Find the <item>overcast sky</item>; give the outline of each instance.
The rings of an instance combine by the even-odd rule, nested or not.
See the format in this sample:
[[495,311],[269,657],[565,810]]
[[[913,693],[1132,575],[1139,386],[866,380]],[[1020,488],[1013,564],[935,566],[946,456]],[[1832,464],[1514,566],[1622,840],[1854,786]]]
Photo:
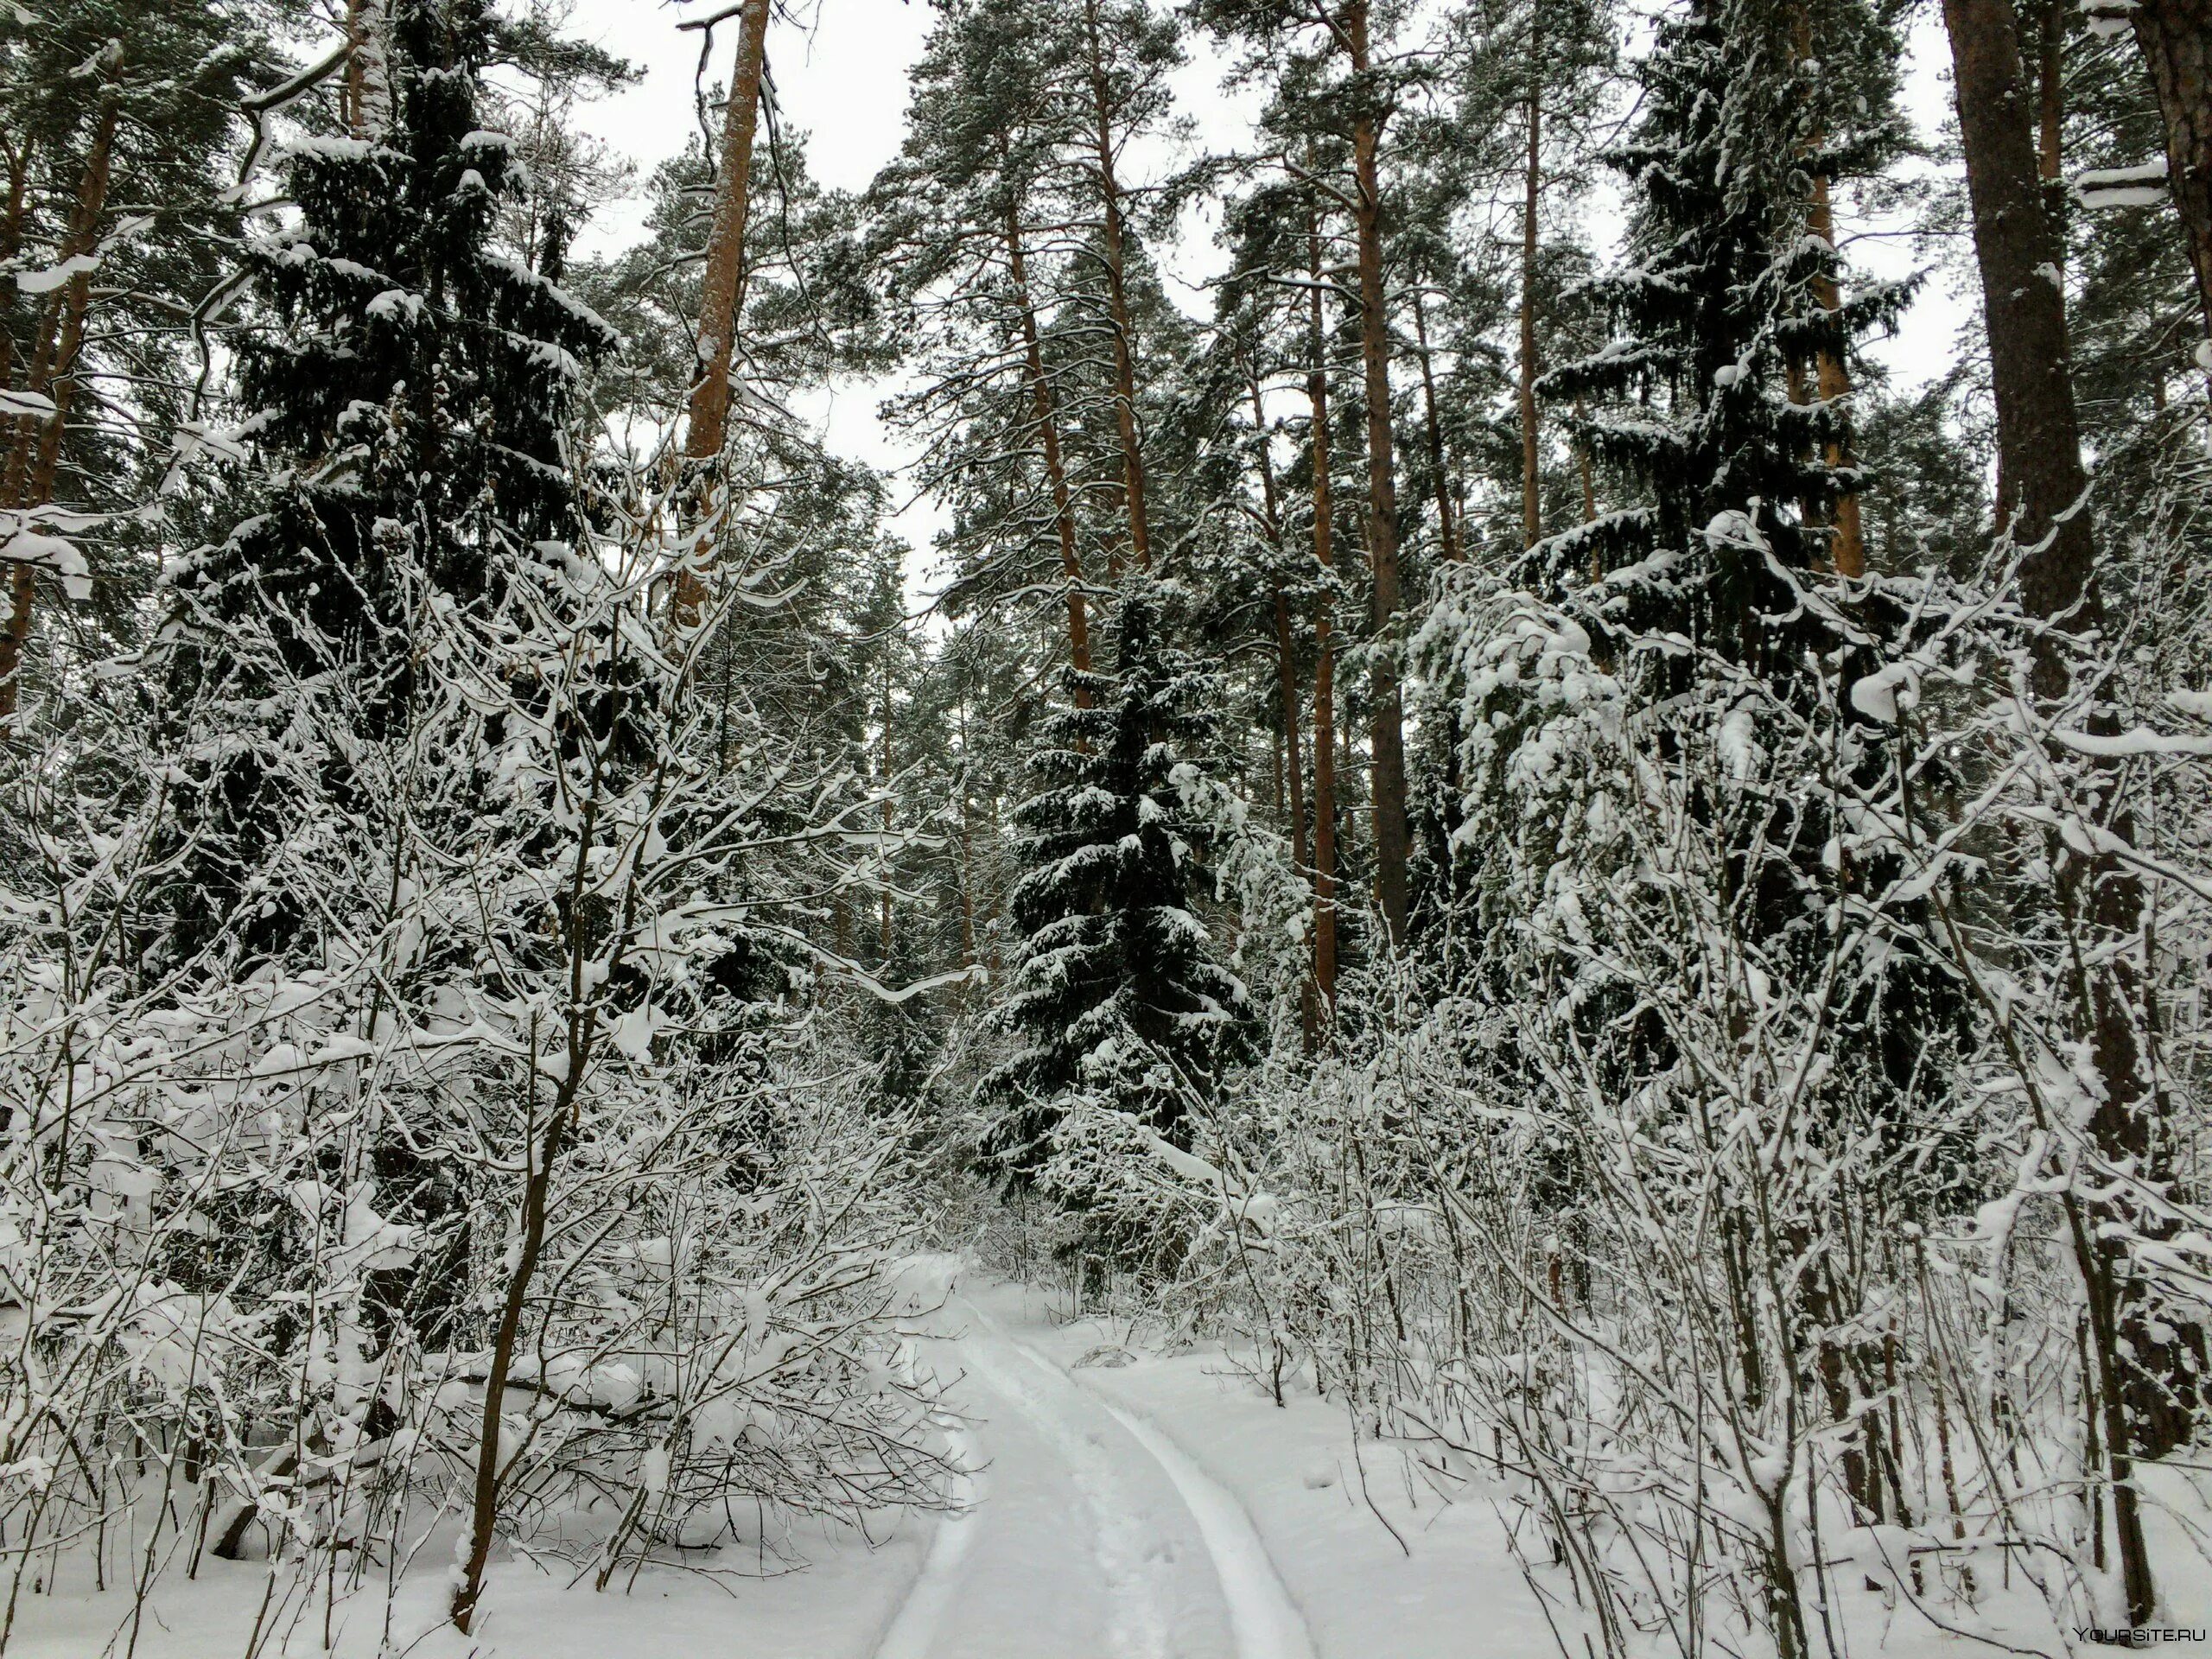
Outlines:
[[[770,73],[784,122],[807,135],[810,169],[825,185],[859,190],[896,154],[903,136],[907,77],[932,16],[924,0],[795,0],[796,22],[779,14],[769,40]],[[641,181],[658,161],[680,150],[697,122],[693,95],[701,36],[677,25],[719,8],[713,0],[575,0],[571,28],[645,68],[643,82],[585,111],[586,125],[638,162]],[[821,423],[830,448],[893,473],[894,527],[923,555],[910,565],[910,593],[931,587],[928,548],[945,517],[932,501],[908,502],[910,487],[898,474],[912,454],[874,417],[886,385],[862,382],[824,394],[802,412]],[[1917,385],[1948,365],[1963,306],[1941,277],[1926,286],[1899,339],[1874,348],[1901,385]],[[1249,99],[1227,97],[1219,87],[1223,63],[1195,40],[1193,59],[1178,79],[1182,106],[1198,124],[1198,143],[1233,143],[1253,113]],[[1912,34],[1907,99],[1924,133],[1932,138],[1948,106],[1941,24],[1923,9]],[[1207,226],[1192,222],[1166,264],[1183,282],[1175,299],[1196,315],[1205,308],[1202,284],[1220,265]],[[645,204],[637,197],[602,206],[581,241],[585,252],[616,249],[640,234]],[[1901,275],[1913,264],[1912,251],[1892,242],[1860,241],[1847,251],[1862,267],[1885,276]],[[717,30],[709,80],[726,80],[736,38],[734,22]],[[1608,226],[1591,226],[1602,246]]]

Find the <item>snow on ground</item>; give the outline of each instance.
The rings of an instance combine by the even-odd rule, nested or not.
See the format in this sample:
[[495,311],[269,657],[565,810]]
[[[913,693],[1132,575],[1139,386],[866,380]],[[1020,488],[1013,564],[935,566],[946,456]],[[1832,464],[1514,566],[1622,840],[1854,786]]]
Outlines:
[[[975,1467],[961,1516],[886,1520],[874,1539],[816,1535],[795,1541],[812,1566],[779,1577],[714,1577],[713,1569],[757,1570],[753,1549],[642,1573],[630,1594],[593,1592],[564,1561],[511,1559],[495,1567],[474,1637],[442,1627],[446,1541],[434,1535],[402,1582],[389,1616],[392,1648],[426,1659],[1423,1659],[1544,1652],[1549,1639],[1486,1509],[1414,1502],[1393,1452],[1364,1447],[1371,1495],[1411,1543],[1404,1555],[1363,1502],[1345,1417],[1309,1397],[1280,1410],[1214,1352],[1139,1358],[1118,1367],[1076,1363],[1112,1336],[1093,1322],[1055,1325],[1042,1294],[971,1281],[932,1319],[918,1358],[945,1378],[963,1421],[950,1429]],[[259,1616],[267,1654],[324,1652],[324,1600],[259,1565],[204,1560],[196,1583],[165,1576],[136,1632],[138,1659],[240,1659]],[[128,1593],[73,1584],[66,1558],[60,1594],[23,1597],[10,1647],[26,1659],[81,1659],[132,1651]],[[375,1588],[338,1605],[329,1627],[336,1654],[373,1656],[387,1634],[385,1599]]]
[[[1447,1505],[1413,1478],[1393,1447],[1355,1440],[1338,1406],[1299,1395],[1281,1409],[1217,1349],[1161,1357],[1131,1352],[1099,1321],[1055,1322],[1045,1293],[970,1280],[931,1318],[917,1357],[949,1382],[947,1432],[971,1468],[962,1512],[948,1517],[887,1517],[872,1537],[815,1533],[792,1541],[810,1567],[761,1578],[758,1545],[641,1573],[630,1593],[594,1593],[564,1561],[511,1559],[495,1567],[474,1637],[464,1639],[442,1624],[448,1538],[434,1534],[387,1607],[376,1589],[339,1603],[329,1622],[331,1652],[359,1659],[385,1651],[439,1659],[1483,1659],[1553,1652],[1552,1633],[1515,1563],[1497,1509],[1479,1497]],[[10,1648],[29,1659],[135,1654],[145,1659],[242,1659],[258,1620],[264,1655],[325,1652],[324,1599],[259,1565],[204,1560],[197,1583],[167,1575],[132,1638],[128,1593],[74,1583],[65,1556],[60,1594],[23,1597]],[[1945,1646],[1909,1615],[1873,1636],[1886,1654],[1918,1654]]]

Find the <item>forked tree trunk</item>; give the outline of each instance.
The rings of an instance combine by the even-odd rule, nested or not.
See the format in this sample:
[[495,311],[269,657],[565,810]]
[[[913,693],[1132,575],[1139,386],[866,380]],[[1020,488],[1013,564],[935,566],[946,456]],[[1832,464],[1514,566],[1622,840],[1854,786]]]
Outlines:
[[[1005,225],[1010,278],[1020,318],[1025,369],[1038,423],[1067,595],[1067,628],[1071,665],[1080,674],[1090,674],[1092,664],[1085,593],[1078,551],[1076,518],[1059,433],[1056,403],[1042,356],[1040,334],[1027,278],[1026,252],[1016,210],[1009,205]],[[1078,681],[1073,695],[1077,707],[1090,708],[1093,702],[1089,687]]]
[[2199,359],[2212,371],[2212,0],[2141,0],[2127,13],[2155,87],[2164,128],[2170,187],[2184,227],[2209,339]]
[[[1373,709],[1370,730],[1376,894],[1390,941],[1403,944],[1408,919],[1409,842],[1407,776],[1403,745],[1403,701],[1395,634],[1402,602],[1398,511],[1395,493],[1389,365],[1389,317],[1382,262],[1382,205],[1378,168],[1382,118],[1364,89],[1353,106],[1354,203],[1367,441],[1368,503],[1366,539],[1371,575],[1372,622],[1375,636]],[[1349,0],[1339,18],[1351,70],[1362,82],[1372,73],[1368,0]]]
[[755,141],[771,0],[746,0],[741,14],[737,55],[727,105],[716,199],[702,280],[696,364],[690,395],[683,455],[698,495],[686,503],[683,533],[698,537],[698,544],[687,549],[676,577],[671,617],[680,630],[696,626],[709,594],[702,568],[724,507],[719,486],[708,474],[722,456],[728,437],[734,342],[744,282],[751,166]]
[[1122,463],[1122,491],[1131,556],[1140,572],[1149,572],[1151,563],[1145,473],[1135,410],[1132,327],[1125,283],[1125,222],[1122,193],[1114,168],[1109,92],[1095,0],[1085,0],[1086,37],[1094,116],[1094,156],[1103,219],[1102,242],[1116,381],[1116,419]]

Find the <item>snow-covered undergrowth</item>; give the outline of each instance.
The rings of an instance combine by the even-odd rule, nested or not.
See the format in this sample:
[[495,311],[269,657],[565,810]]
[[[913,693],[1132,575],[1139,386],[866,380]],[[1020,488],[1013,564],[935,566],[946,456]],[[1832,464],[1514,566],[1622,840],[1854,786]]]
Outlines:
[[[645,621],[651,583],[607,558],[524,560],[476,615],[423,604],[407,715],[371,731],[251,626],[226,634],[234,670],[186,720],[144,735],[115,723],[96,756],[13,771],[10,807],[44,879],[7,894],[0,1055],[0,1551],[7,1586],[0,1646],[27,1596],[112,1586],[129,1605],[212,1557],[270,1560],[272,1608],[328,1619],[429,1574],[457,1617],[471,1610],[495,1550],[546,1553],[600,1586],[747,1532],[756,1571],[791,1564],[793,1522],[940,1502],[948,1465],[931,1392],[901,1349],[917,1207],[912,1140],[887,1118],[862,1064],[779,987],[794,970],[763,918],[776,867],[839,833],[835,812],[799,831],[775,821],[785,775],[762,764],[706,767],[683,658],[662,657]],[[305,804],[287,837],[262,846],[205,817],[181,835],[171,794],[214,795],[226,766]],[[177,899],[179,876],[245,851],[241,908],[155,936],[143,918]],[[257,745],[219,735],[254,681],[264,702],[295,709],[295,743]],[[474,755],[477,766],[425,772],[428,753]],[[282,949],[253,948],[253,924],[274,916]],[[388,814],[345,810],[347,798],[398,803]]]
[[[1262,1065],[1205,1116],[1186,1154],[1105,1124],[1084,1137],[1096,1195],[1177,1234],[1180,1253],[1159,1291],[1127,1294],[1199,1331],[1236,1325],[1259,1380],[1287,1397],[1312,1388],[1414,1448],[1438,1492],[1517,1510],[1521,1561],[1568,1654],[1840,1653],[1907,1631],[2059,1654],[2099,1627],[2203,1622],[2212,1486],[2191,1444],[2202,1418],[2212,1218],[2189,1194],[2205,1149],[2200,1006],[2208,938],[2206,711],[2200,696],[2113,672],[2116,644],[2057,632],[2023,617],[2002,567],[1980,581],[1789,582],[1832,643],[1794,683],[1507,588],[1469,588],[1434,629],[1465,732],[1466,842],[1484,928],[1446,963],[1374,973],[1346,995],[1336,1052]],[[2108,1077],[2133,1073],[2145,1093],[2115,1103]],[[2054,655],[2073,694],[2038,690]]]

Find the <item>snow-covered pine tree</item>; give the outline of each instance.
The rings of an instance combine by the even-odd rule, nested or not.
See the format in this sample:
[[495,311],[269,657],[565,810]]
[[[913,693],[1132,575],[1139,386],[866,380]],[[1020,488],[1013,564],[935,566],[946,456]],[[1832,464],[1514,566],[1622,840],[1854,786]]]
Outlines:
[[[581,530],[563,426],[582,366],[619,343],[612,330],[556,285],[568,228],[550,224],[534,268],[495,250],[498,214],[524,182],[507,137],[478,127],[476,78],[493,37],[484,0],[400,0],[390,14],[391,125],[381,133],[296,141],[286,157],[287,191],[298,213],[251,245],[248,261],[264,319],[238,341],[243,404],[238,518],[227,537],[181,563],[156,649],[165,718],[203,725],[169,785],[180,851],[163,913],[174,956],[222,941],[241,958],[310,953],[321,925],[271,866],[303,853],[293,834],[302,823],[376,816],[348,747],[391,735],[404,724],[416,669],[410,651],[422,607],[494,608],[511,570]],[[327,839],[303,851],[344,859],[346,849]],[[303,742],[321,750],[311,765],[296,765]]]
[[1190,1102],[1209,1090],[1246,1037],[1249,1012],[1243,984],[1219,963],[1196,903],[1205,833],[1187,804],[1184,769],[1199,765],[1213,738],[1211,680],[1195,662],[1162,640],[1160,593],[1138,588],[1118,609],[1115,666],[1111,673],[1069,674],[1069,691],[1088,691],[1091,706],[1064,703],[1047,718],[1047,744],[1029,761],[1039,789],[1016,810],[1025,873],[1007,899],[1020,936],[1010,967],[1010,990],[995,1019],[1019,1047],[983,1080],[982,1095],[1000,1110],[985,1137],[986,1157],[1019,1178],[1036,1174],[1053,1155],[1055,1137],[1079,1101],[1095,1103],[1182,1147],[1191,1144]]

